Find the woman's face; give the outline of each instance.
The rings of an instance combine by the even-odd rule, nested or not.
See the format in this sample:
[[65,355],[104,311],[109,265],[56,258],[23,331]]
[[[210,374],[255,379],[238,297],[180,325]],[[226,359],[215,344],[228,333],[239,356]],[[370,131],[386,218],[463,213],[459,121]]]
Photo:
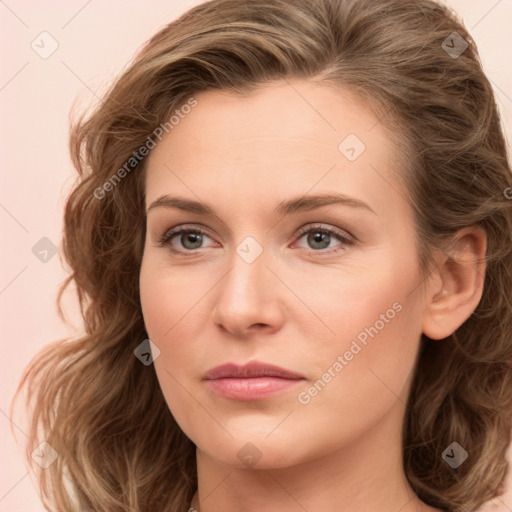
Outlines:
[[[164,396],[177,423],[202,452],[231,466],[285,467],[351,446],[373,431],[384,433],[373,438],[378,445],[394,441],[399,434],[420,341],[425,304],[415,243],[413,213],[407,195],[395,179],[396,164],[394,150],[377,118],[348,92],[300,80],[278,82],[243,97],[222,91],[207,91],[196,95],[197,105],[166,135],[149,156],[146,183],[147,233],[140,277],[141,302],[148,336],[161,352],[153,362]],[[264,372],[218,375],[206,380],[207,372],[226,363],[241,366],[254,361],[274,365],[294,373],[285,378]]]

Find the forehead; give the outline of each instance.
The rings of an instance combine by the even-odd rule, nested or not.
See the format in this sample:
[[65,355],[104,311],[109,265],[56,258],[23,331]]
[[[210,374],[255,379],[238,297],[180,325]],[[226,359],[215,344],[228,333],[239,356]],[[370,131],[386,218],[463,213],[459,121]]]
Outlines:
[[361,196],[377,201],[398,195],[389,184],[394,180],[393,173],[396,168],[396,151],[374,112],[356,95],[349,90],[303,80],[287,80],[265,85],[247,94],[238,94],[222,90],[204,91],[194,95],[197,105],[179,121],[150,154],[147,168],[146,189],[148,203],[159,195],[176,190],[191,195],[202,196],[216,190],[224,196],[230,191],[244,193],[246,198],[256,198],[263,193],[284,197],[293,192],[305,194],[310,189],[330,189]]
[[[365,144],[367,149],[378,151],[382,154],[388,143],[382,128],[374,129],[379,121],[369,107],[354,93],[348,89],[324,85],[305,80],[294,79],[266,84],[247,94],[238,94],[223,90],[204,91],[194,95],[198,105],[188,114],[183,116],[167,137],[177,157],[195,158],[189,151],[192,147],[197,149],[196,155],[215,154],[234,148],[233,143],[235,138],[237,148],[242,146],[244,152],[273,146],[277,149],[287,143],[287,158],[306,156],[312,151],[320,149],[338,157],[340,153],[339,144],[349,134],[355,135]],[[306,145],[299,144],[302,140],[307,141]]]

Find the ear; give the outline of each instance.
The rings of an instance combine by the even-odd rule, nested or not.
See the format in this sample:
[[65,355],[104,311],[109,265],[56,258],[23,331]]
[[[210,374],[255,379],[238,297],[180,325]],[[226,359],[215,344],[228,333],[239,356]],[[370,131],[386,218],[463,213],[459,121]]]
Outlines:
[[478,226],[461,229],[455,234],[450,244],[451,250],[443,251],[437,259],[437,265],[430,277],[426,290],[426,304],[423,321],[423,333],[429,338],[438,340],[446,338],[458,329],[471,315],[478,305],[482,295],[486,269],[485,258],[487,246],[487,239],[485,231]]

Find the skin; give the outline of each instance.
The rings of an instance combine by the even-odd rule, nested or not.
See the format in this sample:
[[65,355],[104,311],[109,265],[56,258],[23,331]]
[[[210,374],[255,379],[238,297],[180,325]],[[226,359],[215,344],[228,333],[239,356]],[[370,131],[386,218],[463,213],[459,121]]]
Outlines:
[[[302,80],[279,81],[243,96],[221,91],[208,91],[195,95],[199,105],[169,133],[149,155],[146,180],[146,207],[165,193],[209,204],[216,215],[205,215],[160,205],[147,212],[147,234],[140,276],[141,303],[148,336],[161,352],[153,363],[164,395],[176,422],[197,447],[198,492],[192,503],[203,512],[306,511],[397,512],[437,510],[418,500],[403,473],[401,428],[422,332],[436,340],[446,337],[467,319],[481,298],[484,268],[475,259],[485,253],[485,234],[470,228],[460,231],[456,263],[440,251],[436,268],[425,282],[420,276],[412,208],[394,175],[396,151],[375,115],[350,92]],[[207,370],[227,362],[242,364],[254,360],[272,363],[304,375],[297,387],[255,402],[234,400],[214,394],[201,379]],[[376,323],[395,303],[402,307],[354,357],[306,404],[298,401],[349,348],[359,334]],[[323,193],[341,193],[366,203],[373,211],[337,204],[280,216],[273,211],[283,200]],[[178,234],[167,247],[158,242],[169,228],[186,225],[206,232],[197,249]],[[315,231],[297,236],[298,228],[319,225],[355,239],[353,244],[342,243],[333,236],[324,238],[326,250],[315,244]],[[349,161],[337,147],[352,132],[367,146],[355,161]],[[245,237],[252,236],[264,251],[250,264],[236,252]],[[255,466],[243,462],[237,455],[249,441],[257,448]]]

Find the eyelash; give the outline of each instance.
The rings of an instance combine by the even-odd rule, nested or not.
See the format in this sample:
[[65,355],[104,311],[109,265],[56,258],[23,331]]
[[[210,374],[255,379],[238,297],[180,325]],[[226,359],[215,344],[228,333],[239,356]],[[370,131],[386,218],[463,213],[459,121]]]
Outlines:
[[[178,255],[186,257],[196,254],[197,249],[183,250],[178,250],[169,245],[173,238],[184,233],[190,233],[209,236],[206,232],[196,227],[191,227],[184,226],[171,229],[165,232],[163,236],[158,241],[160,247],[169,247],[172,252]],[[298,241],[307,233],[312,232],[326,234],[336,239],[347,246],[355,245],[355,238],[345,236],[333,229],[315,225],[300,228],[295,237]],[[330,255],[341,251],[336,246],[335,248],[318,250],[301,248],[301,250],[310,255]]]

